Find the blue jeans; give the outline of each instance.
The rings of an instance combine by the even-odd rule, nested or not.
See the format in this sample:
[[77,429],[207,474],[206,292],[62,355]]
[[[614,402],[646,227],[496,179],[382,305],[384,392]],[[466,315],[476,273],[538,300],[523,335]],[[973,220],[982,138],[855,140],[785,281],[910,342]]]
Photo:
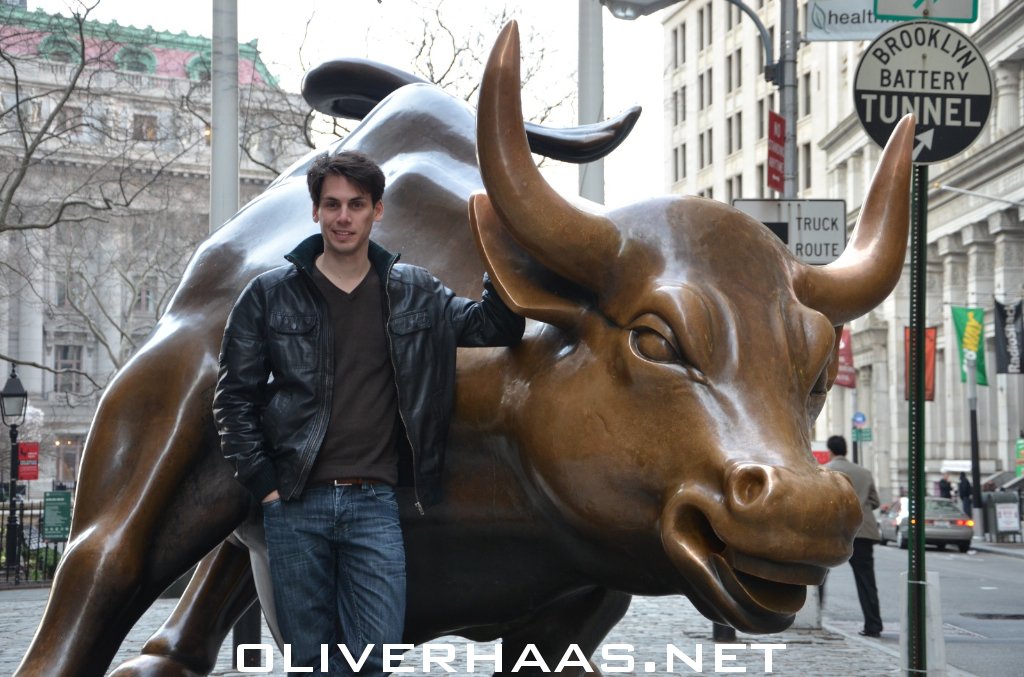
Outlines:
[[[283,641],[291,647],[291,667],[312,667],[320,675],[322,643],[331,646],[330,675],[383,675],[383,644],[398,644],[402,639],[406,597],[405,553],[394,489],[386,485],[365,483],[351,486],[319,486],[306,489],[300,499],[285,502],[278,499],[262,506],[276,610]],[[338,650],[338,643],[344,643],[356,663],[368,644],[375,645],[361,670],[354,672]]]

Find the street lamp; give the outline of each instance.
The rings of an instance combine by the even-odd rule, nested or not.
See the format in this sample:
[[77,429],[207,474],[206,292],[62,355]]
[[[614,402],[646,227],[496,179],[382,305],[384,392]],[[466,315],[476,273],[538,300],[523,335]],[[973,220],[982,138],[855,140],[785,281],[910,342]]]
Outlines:
[[17,444],[18,436],[18,427],[24,420],[27,407],[28,394],[17,376],[16,365],[12,363],[10,375],[0,394],[0,414],[3,424],[9,427],[11,444],[11,463],[10,490],[6,539],[6,561],[8,572],[12,566],[15,572],[15,584],[20,584],[19,525],[16,513],[16,497],[19,463]]

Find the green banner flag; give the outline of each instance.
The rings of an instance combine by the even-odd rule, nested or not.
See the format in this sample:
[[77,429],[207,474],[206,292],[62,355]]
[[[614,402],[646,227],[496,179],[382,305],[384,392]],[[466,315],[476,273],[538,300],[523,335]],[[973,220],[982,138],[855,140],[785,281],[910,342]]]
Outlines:
[[967,370],[965,354],[974,355],[978,385],[988,385],[986,374],[984,354],[984,310],[980,308],[954,307],[952,309],[953,320],[957,335],[957,346],[960,359],[961,382],[967,382]]

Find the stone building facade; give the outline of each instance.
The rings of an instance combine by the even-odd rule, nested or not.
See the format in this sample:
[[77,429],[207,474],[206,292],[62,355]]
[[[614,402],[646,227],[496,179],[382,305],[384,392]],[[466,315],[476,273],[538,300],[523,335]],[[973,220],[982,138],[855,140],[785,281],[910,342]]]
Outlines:
[[[37,497],[57,483],[74,485],[81,448],[104,386],[152,330],[171,297],[189,257],[209,231],[210,122],[210,38],[52,16],[15,6],[1,7],[0,48],[8,59],[0,66],[3,112],[0,122],[0,171],[6,186],[20,179],[16,193],[3,195],[6,213],[0,234],[0,354],[19,362],[18,374],[29,393],[32,414],[20,437],[41,442],[40,481],[29,483],[30,496]],[[252,43],[239,45],[240,122],[240,205],[259,195],[280,170],[310,148],[304,143],[307,108],[298,96],[281,91]],[[6,469],[6,448],[0,456]]]

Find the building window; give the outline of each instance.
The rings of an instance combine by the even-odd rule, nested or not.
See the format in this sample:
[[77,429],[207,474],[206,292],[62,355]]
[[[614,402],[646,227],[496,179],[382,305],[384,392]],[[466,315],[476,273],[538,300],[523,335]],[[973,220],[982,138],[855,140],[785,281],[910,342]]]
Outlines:
[[801,161],[800,166],[802,171],[801,172],[803,178],[802,187],[806,189],[811,187],[812,168],[811,163],[811,143],[806,143],[801,145]]
[[726,180],[726,201],[729,205],[735,200],[743,197],[742,188],[742,175],[738,174]]
[[801,77],[802,101],[802,116],[807,116],[811,114],[812,101],[811,82],[811,73],[806,73]]
[[686,26],[684,22],[678,26],[678,41],[677,45],[678,61],[679,65],[686,64]]
[[737,112],[736,114],[728,118],[726,122],[727,142],[727,153],[731,154],[742,149],[742,112]]
[[38,48],[39,54],[48,60],[63,63],[79,62],[80,58],[80,47],[79,43],[65,36],[57,34],[49,34],[40,41]]
[[80,304],[83,298],[84,288],[81,277],[76,272],[69,275],[65,273],[57,273],[55,277],[54,303],[57,307],[70,308]]
[[135,114],[133,117],[133,139],[139,141],[157,141],[158,122],[156,115],[148,114]]
[[707,23],[705,31],[707,38],[707,45],[711,45],[713,38],[713,22],[712,3],[710,2],[706,5],[705,12],[705,18]]
[[735,69],[734,83],[736,89],[742,87],[742,70],[743,66],[742,49],[740,48],[736,50],[734,59]]
[[56,345],[54,351],[54,367],[57,372],[54,376],[54,391],[61,393],[81,393],[82,379],[82,362],[83,348],[79,345]]
[[705,46],[705,40],[704,38],[705,32],[704,9],[699,9],[697,13],[698,39],[698,50],[703,50]]
[[677,182],[683,180],[686,176],[686,144],[682,144],[674,149],[673,158],[673,182]]
[[679,122],[681,123],[686,121],[686,107],[687,103],[686,98],[686,86],[680,88],[679,93]]
[[704,83],[706,87],[705,97],[704,98],[706,106],[710,107],[713,102],[712,94],[713,90],[713,69],[709,67],[706,72],[706,76],[704,79]]
[[705,73],[698,74],[698,110],[704,110],[705,106]]
[[700,146],[699,145],[700,155],[700,169],[710,166],[713,162],[713,149],[712,151],[713,137],[712,130],[708,129],[699,136]]
[[157,286],[157,280],[153,277],[146,277],[140,284],[135,295],[134,311],[141,313],[154,313],[156,310]]
[[116,53],[114,59],[119,69],[126,71],[137,72],[151,74],[156,72],[157,61],[155,55],[149,50],[143,47],[132,45],[126,45]]
[[755,177],[756,179],[756,196],[759,198],[765,198],[767,185],[766,187],[765,163],[759,163],[756,167]]
[[186,70],[190,80],[202,82],[209,82],[211,79],[211,69],[212,57],[206,54],[199,55],[191,59],[186,66]]

